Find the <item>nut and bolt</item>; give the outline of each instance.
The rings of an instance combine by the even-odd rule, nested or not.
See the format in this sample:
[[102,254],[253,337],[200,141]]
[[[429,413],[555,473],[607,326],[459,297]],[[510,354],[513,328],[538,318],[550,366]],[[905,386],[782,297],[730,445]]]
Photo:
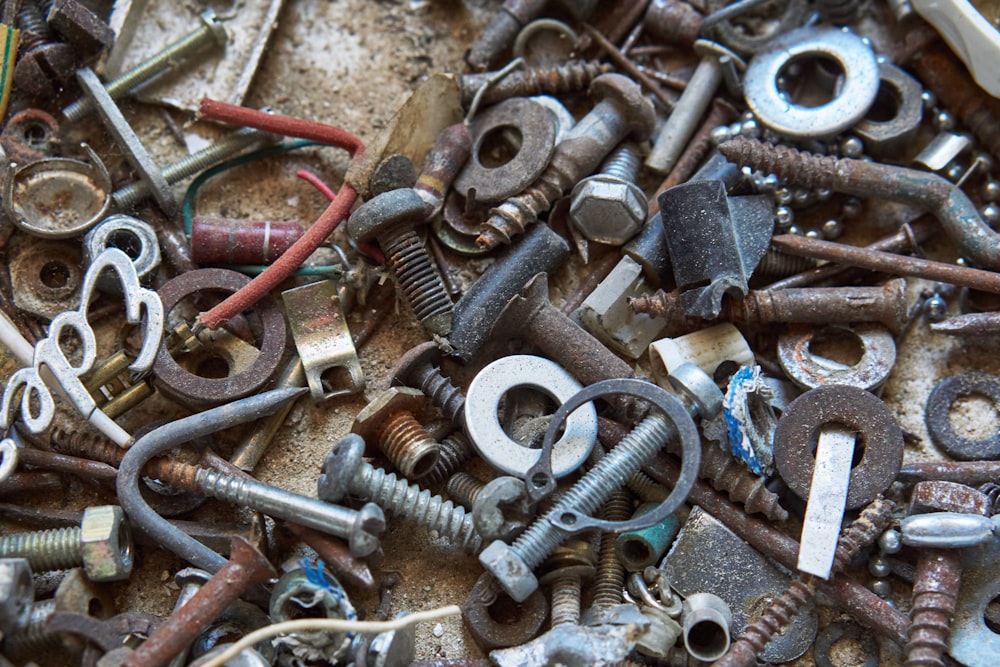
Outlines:
[[[626,576],[625,568],[616,556],[616,535],[612,533],[602,533],[600,540],[597,564],[593,584],[594,596],[590,607],[596,612],[612,608],[622,602]],[[601,509],[601,518],[608,521],[625,521],[632,515],[632,502],[629,494],[624,491],[615,491]]]
[[436,466],[441,446],[413,415],[423,407],[424,394],[418,390],[407,387],[392,387],[381,393],[359,412],[351,430],[369,443],[375,443],[397,469],[408,479],[418,479],[429,473]]
[[131,533],[121,508],[114,506],[96,506],[85,509],[80,526],[0,536],[0,558],[26,558],[34,571],[39,572],[67,569],[82,566],[89,579],[96,581],[120,581],[128,578],[133,566]]
[[[200,26],[194,30],[145,61],[107,83],[105,87],[110,98],[117,101],[163,72],[176,66],[191,56],[211,45],[225,47],[228,38],[225,28],[213,11],[207,10],[199,15]],[[94,110],[93,102],[89,97],[84,97],[65,107],[62,114],[69,122],[77,122]]]
[[330,502],[337,502],[349,495],[372,501],[391,515],[410,520],[473,553],[478,552],[482,541],[475,529],[471,513],[431,492],[363,461],[364,442],[359,435],[349,435],[339,441],[327,457],[318,483],[319,497]]
[[648,212],[648,201],[644,192],[635,182],[641,166],[638,148],[633,144],[626,143],[615,149],[602,165],[599,173],[581,180],[572,190],[570,210],[570,219],[583,236],[593,242],[619,246],[624,244],[642,228]]
[[411,188],[401,188],[380,194],[367,201],[352,214],[348,221],[348,236],[357,243],[378,242],[385,255],[402,290],[417,317],[428,330],[437,335],[446,336],[451,330],[453,304],[437,268],[416,232],[416,225],[425,223],[426,215],[424,200]]
[[591,580],[595,574],[595,561],[593,551],[589,542],[581,540],[575,540],[557,548],[541,567],[539,581],[543,585],[551,585],[550,623],[552,627],[571,624],[579,624],[581,612],[581,589],[583,582]]
[[590,94],[598,100],[593,109],[571,129],[557,147],[548,167],[537,180],[522,193],[511,198],[492,210],[476,243],[482,248],[487,249],[510,243],[513,237],[523,233],[528,226],[537,222],[539,216],[549,210],[556,200],[574,187],[579,180],[593,172],[609,152],[630,134],[637,141],[648,137],[653,128],[654,116],[652,105],[643,95],[637,84],[619,74],[604,74],[594,80],[590,88]]

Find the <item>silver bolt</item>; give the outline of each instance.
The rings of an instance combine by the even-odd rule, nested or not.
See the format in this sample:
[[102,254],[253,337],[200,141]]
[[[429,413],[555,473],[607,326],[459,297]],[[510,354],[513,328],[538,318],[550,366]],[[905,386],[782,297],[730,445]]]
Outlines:
[[627,143],[616,148],[603,164],[600,172],[581,181],[573,188],[570,216],[577,229],[590,241],[612,245],[623,245],[643,227],[648,211],[648,201],[643,190],[636,185],[635,180],[641,166],[639,151],[635,145]]
[[475,530],[471,513],[438,495],[432,495],[429,491],[363,461],[364,441],[354,433],[341,439],[326,458],[318,486],[320,498],[334,503],[348,494],[372,501],[393,515],[410,520],[461,546],[470,553],[476,553],[481,546],[482,540]]
[[367,503],[358,511],[284,490],[253,480],[199,468],[194,479],[199,491],[211,497],[247,507],[267,515],[285,520],[348,540],[351,554],[355,556],[368,556],[379,547],[379,534],[385,530],[385,519],[381,508],[372,503]]
[[652,150],[645,163],[647,167],[661,174],[667,174],[673,167],[691,138],[718,88],[726,76],[725,68],[745,69],[745,64],[740,57],[720,44],[699,38],[694,45],[694,50],[702,57],[684,92],[657,137]]
[[[180,39],[110,82],[106,86],[107,93],[113,100],[118,100],[163,72],[176,66],[183,60],[210,45],[225,46],[228,38],[225,28],[212,10],[207,10],[199,15],[200,26]],[[93,101],[87,97],[83,97],[64,108],[64,118],[72,122],[77,122],[94,110]]]

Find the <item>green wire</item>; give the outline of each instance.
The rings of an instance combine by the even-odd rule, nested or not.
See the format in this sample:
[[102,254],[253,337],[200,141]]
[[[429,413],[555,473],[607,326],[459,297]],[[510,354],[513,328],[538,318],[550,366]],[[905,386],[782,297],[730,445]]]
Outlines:
[[[234,168],[275,155],[313,146],[329,146],[323,143],[302,139],[297,139],[255,151],[232,159],[208,169],[193,180],[187,190],[183,201],[182,212],[185,235],[190,239],[192,232],[195,200],[200,189],[208,180],[219,174]],[[323,275],[342,272],[342,268],[338,264],[328,266],[302,267],[291,275]],[[237,271],[251,275],[256,275],[267,269],[267,265],[243,265],[228,267]]]

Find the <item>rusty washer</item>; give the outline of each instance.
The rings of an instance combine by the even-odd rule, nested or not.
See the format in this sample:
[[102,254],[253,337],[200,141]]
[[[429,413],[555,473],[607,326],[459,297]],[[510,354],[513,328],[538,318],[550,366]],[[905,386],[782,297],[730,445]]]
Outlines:
[[935,445],[953,458],[961,461],[994,460],[1000,458],[1000,432],[996,432],[985,438],[978,440],[962,437],[953,427],[950,418],[951,407],[960,397],[979,395],[988,398],[995,405],[1000,406],[1000,377],[980,372],[968,372],[946,377],[935,386],[927,401],[925,413],[925,422],[930,436]]
[[[255,305],[254,309],[260,318],[261,328],[259,353],[249,368],[241,372],[221,378],[203,377],[190,372],[181,367],[168,350],[167,336],[161,345],[153,370],[161,390],[176,400],[204,405],[216,405],[247,396],[257,391],[267,383],[278,369],[286,348],[288,334],[284,317],[272,298],[266,297]],[[199,292],[235,293],[251,281],[245,276],[232,270],[212,268],[186,272],[164,284],[158,292],[167,314],[187,297]]]
[[779,473],[791,490],[802,499],[808,498],[815,464],[814,454],[821,429],[828,424],[840,424],[856,432],[858,438],[856,446],[862,453],[860,462],[853,467],[849,484],[846,508],[857,509],[870,502],[893,483],[901,467],[904,447],[902,432],[892,413],[884,403],[872,394],[859,388],[843,385],[825,385],[804,393],[787,407],[778,423],[774,438],[774,456]]
[[520,645],[534,638],[541,630],[548,616],[548,607],[545,596],[538,589],[523,602],[519,604],[508,598],[499,585],[490,575],[484,574],[475,584],[462,607],[463,619],[475,641],[484,651]]

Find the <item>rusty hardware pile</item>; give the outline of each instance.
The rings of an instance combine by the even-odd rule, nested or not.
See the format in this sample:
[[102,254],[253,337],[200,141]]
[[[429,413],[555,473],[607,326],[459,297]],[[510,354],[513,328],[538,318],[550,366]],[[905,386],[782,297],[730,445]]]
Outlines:
[[[104,2],[7,0],[0,10],[0,36],[10,46],[0,83],[4,111],[0,297],[3,380],[0,519],[23,528],[0,535],[0,665],[323,665],[697,665],[997,665],[1000,661],[1000,435],[957,426],[956,407],[976,397],[1000,410],[1000,376],[978,371],[941,374],[920,411],[930,442],[905,429],[882,391],[913,337],[987,339],[1000,332],[1000,178],[1000,100],[989,94],[993,80],[929,0],[505,1],[470,44],[462,71],[422,79],[390,123],[363,142],[344,128],[205,98],[198,119],[227,128],[221,140],[173,164],[161,165],[131,122],[131,98],[200,60],[225,57],[233,16],[191,12],[190,31],[131,69],[111,75],[109,51],[127,28]],[[331,201],[312,225],[197,215],[198,188],[229,169],[316,144],[343,149],[351,158],[337,193],[310,172],[301,174]],[[465,556],[483,572],[464,598],[433,610],[392,600],[398,574],[382,569],[382,537],[398,530]],[[363,392],[368,402],[313,465],[315,493],[294,493],[253,477],[298,402],[328,410]],[[170,552],[177,603],[169,616],[113,604],[138,560]],[[366,345],[397,310],[425,334],[382,378],[365,371]],[[416,641],[416,625],[461,614],[468,657],[433,660]],[[98,500],[79,512],[20,501],[74,490]],[[236,521],[195,520],[215,505],[238,508]],[[995,34],[999,18],[975,14]]]

